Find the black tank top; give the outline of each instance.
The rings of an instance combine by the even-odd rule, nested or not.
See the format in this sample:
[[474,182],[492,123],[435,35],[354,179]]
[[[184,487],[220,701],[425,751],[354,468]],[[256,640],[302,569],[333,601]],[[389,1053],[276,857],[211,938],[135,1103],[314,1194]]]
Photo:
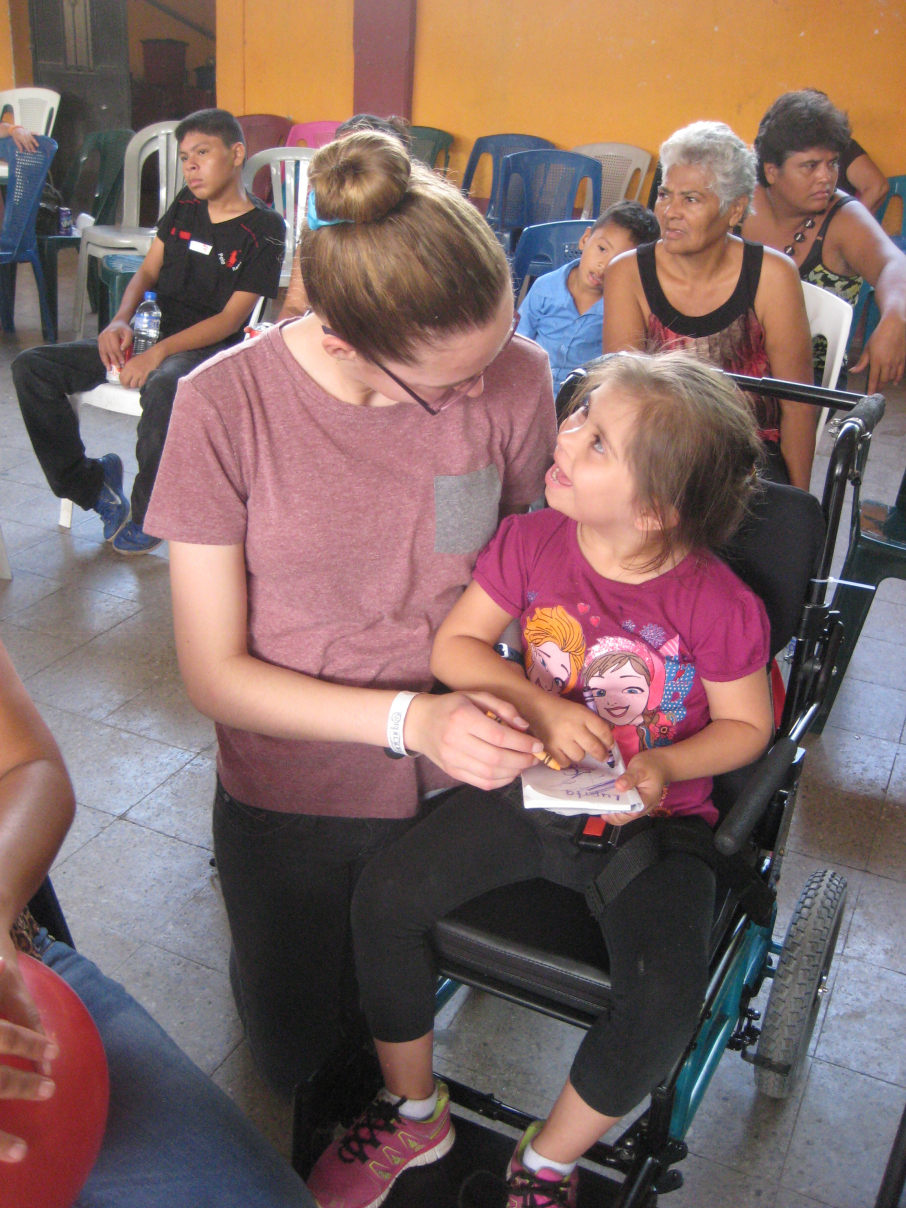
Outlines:
[[642,284],[650,310],[664,327],[678,335],[696,339],[711,336],[723,331],[753,308],[760,280],[764,249],[763,245],[743,240],[743,261],[736,287],[728,300],[714,311],[702,316],[681,315],[668,301],[657,276],[654,243],[642,245],[637,249],[638,266]]

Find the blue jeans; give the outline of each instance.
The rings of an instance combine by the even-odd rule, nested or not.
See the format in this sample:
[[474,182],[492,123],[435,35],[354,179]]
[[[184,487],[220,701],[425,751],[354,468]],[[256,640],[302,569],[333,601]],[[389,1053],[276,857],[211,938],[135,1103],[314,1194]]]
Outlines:
[[146,1012],[119,984],[104,976],[95,965],[61,942],[50,942],[42,932],[42,960],[70,985],[86,1005],[101,1035],[108,1062],[110,1078],[110,1107],[103,1145],[96,1164],[74,1208],[272,1208],[314,1208],[314,1201],[302,1181],[220,1089],[188,1058]]

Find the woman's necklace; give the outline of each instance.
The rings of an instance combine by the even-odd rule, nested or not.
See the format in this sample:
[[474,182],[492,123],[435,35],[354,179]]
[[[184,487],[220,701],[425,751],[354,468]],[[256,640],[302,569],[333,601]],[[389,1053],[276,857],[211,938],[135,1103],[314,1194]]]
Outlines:
[[791,243],[783,249],[785,254],[791,257],[794,255],[794,245],[803,243],[805,239],[805,232],[814,228],[816,220],[815,217],[809,217],[801,224],[801,229],[796,232]]

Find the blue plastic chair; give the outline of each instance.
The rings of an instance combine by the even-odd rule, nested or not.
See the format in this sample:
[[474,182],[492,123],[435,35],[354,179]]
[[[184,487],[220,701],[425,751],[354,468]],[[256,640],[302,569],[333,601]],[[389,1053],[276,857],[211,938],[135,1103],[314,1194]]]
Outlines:
[[885,215],[890,202],[894,196],[898,196],[903,204],[901,222],[901,228],[898,235],[891,236],[901,249],[906,251],[906,174],[888,178],[889,192],[883,203],[879,208],[875,218],[881,223]]
[[483,155],[488,154],[492,159],[492,181],[486,219],[494,227],[499,219],[499,195],[501,171],[500,167],[503,157],[516,152],[548,148],[553,150],[554,144],[548,140],[535,136],[519,134],[500,134],[488,136],[482,136],[475,141],[468,160],[462,182],[462,193],[468,196],[479,161]]
[[36,136],[38,150],[34,152],[20,152],[11,137],[0,139],[0,157],[8,163],[9,173],[6,206],[0,237],[0,323],[4,332],[14,333],[14,319],[16,264],[27,261],[32,265],[40,302],[43,338],[52,343],[55,339],[55,327],[48,303],[44,277],[37,252],[36,221],[42,191],[58,144],[54,140],[45,136]]
[[566,151],[548,149],[514,153],[503,158],[501,170],[501,211],[497,232],[505,237],[505,247],[515,231],[539,224],[566,221],[573,218],[577,194],[583,180],[589,180],[592,188],[592,214],[600,213],[602,186],[602,167],[599,161],[590,157]]
[[580,256],[577,243],[592,224],[592,220],[570,220],[529,226],[523,230],[514,253],[513,272],[515,294],[518,299],[526,276],[537,277],[561,267]]

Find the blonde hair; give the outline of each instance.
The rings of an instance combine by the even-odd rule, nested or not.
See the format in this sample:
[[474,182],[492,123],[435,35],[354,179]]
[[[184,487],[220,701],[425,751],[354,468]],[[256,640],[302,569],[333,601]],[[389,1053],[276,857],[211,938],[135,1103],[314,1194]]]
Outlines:
[[593,391],[604,385],[622,392],[637,403],[636,422],[627,444],[626,457],[636,488],[636,507],[652,516],[659,526],[660,549],[648,565],[656,570],[678,552],[721,548],[733,535],[745,515],[752,492],[756,488],[755,467],[762,450],[751,409],[730,379],[720,369],[680,352],[649,354],[623,351],[604,358],[590,370],[576,394],[572,411],[583,407]]
[[454,186],[410,158],[398,139],[379,132],[361,131],[321,147],[311,161],[308,177],[319,219],[344,221],[312,230],[304,226],[299,240],[300,267],[311,306],[329,327],[369,360],[411,363],[421,346],[438,336],[483,327],[493,320],[512,281],[506,257],[486,222]]
[[[552,641],[570,658],[570,678],[561,690],[566,693],[576,684],[582,667],[585,651],[585,639],[581,625],[560,605],[550,608],[539,608],[525,623],[524,636],[527,643],[536,647],[547,641]],[[532,668],[532,649],[527,649],[524,656],[527,672]]]

